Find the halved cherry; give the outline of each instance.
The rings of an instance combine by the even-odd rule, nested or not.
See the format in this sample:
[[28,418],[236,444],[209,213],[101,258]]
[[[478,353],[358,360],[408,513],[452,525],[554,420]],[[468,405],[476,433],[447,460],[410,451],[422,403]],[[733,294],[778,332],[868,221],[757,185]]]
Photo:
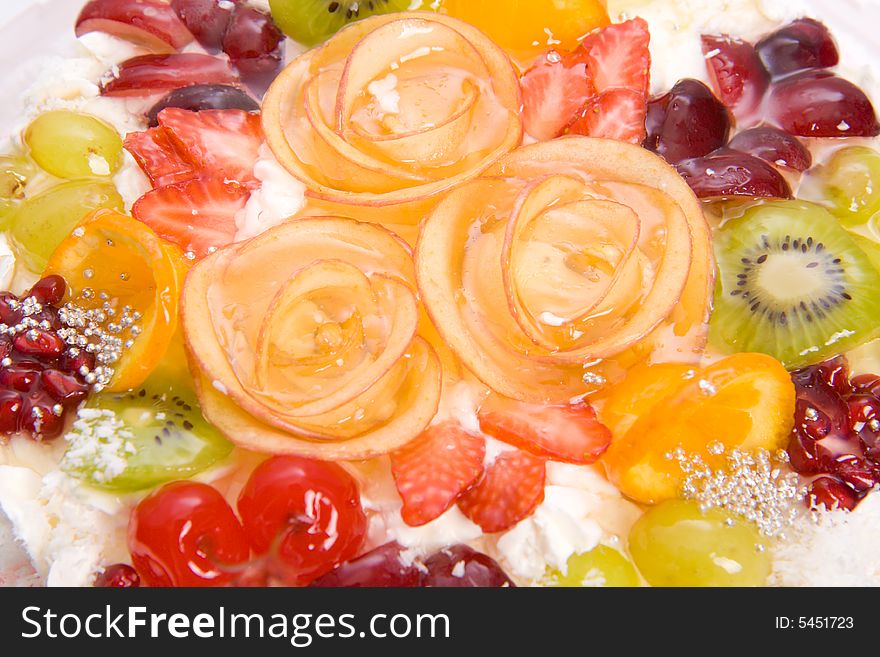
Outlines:
[[166,351],[177,324],[178,300],[186,270],[185,260],[177,247],[167,244],[143,223],[112,210],[100,210],[88,215],[59,246],[50,258],[46,272],[60,275],[68,282],[70,295],[81,308],[101,308],[106,302],[116,313],[127,305],[140,314],[135,332],[119,333],[125,340],[131,335],[132,343],[113,366],[115,373],[108,390],[125,390],[139,385],[150,373]]

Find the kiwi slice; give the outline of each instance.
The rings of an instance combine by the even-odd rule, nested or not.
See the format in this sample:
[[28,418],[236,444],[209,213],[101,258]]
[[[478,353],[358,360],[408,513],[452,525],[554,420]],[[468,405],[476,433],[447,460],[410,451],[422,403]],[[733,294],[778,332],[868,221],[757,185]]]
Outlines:
[[817,205],[801,201],[768,201],[753,205],[726,221],[715,234],[715,252],[719,270],[714,313],[710,322],[710,341],[724,351],[761,352],[774,356],[790,370],[821,361],[880,335],[880,274],[865,249],[877,247],[866,242],[858,244],[828,211]]
[[[273,19],[283,32],[293,39],[307,46],[313,46],[321,43],[350,23],[370,16],[408,10],[414,3],[410,0],[271,0],[269,4]],[[431,9],[432,0],[423,0],[423,9]]]
[[158,371],[137,389],[122,393],[105,393],[97,395],[82,408],[72,429],[66,436],[69,446],[61,465],[66,471],[98,488],[121,492],[135,491],[153,487],[168,481],[189,478],[226,457],[234,447],[202,416],[194,391],[177,377],[169,378],[167,371]]

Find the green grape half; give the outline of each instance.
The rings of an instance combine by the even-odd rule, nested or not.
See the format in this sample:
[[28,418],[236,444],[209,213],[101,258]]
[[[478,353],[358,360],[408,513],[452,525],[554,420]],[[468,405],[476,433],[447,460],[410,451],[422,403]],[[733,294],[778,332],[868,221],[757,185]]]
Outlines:
[[880,210],[880,152],[865,146],[849,146],[837,150],[826,163],[816,169],[814,176],[818,176],[819,193],[832,211],[846,226],[861,226],[871,221]]
[[614,549],[603,545],[599,545],[589,552],[574,555],[567,561],[567,573],[563,575],[559,570],[550,570],[542,582],[545,586],[554,587],[636,587],[641,585],[638,573],[632,563],[620,552]]
[[113,127],[101,120],[89,115],[66,110],[56,110],[41,114],[26,129],[24,139],[30,150],[30,155],[38,165],[48,173],[61,178],[72,179],[109,176],[115,173],[121,165],[123,156],[123,146],[121,137]]
[[651,508],[634,524],[629,537],[629,550],[635,564],[646,581],[653,586],[760,586],[765,584],[771,568],[771,556],[767,546],[767,539],[762,537],[755,526],[717,509],[711,509],[704,513],[694,501],[670,500]]
[[87,214],[99,208],[107,208],[122,211],[125,203],[112,183],[93,180],[81,180],[62,183],[26,200],[19,205],[11,218],[10,236],[13,249],[16,255],[31,271],[41,272],[55,249]]

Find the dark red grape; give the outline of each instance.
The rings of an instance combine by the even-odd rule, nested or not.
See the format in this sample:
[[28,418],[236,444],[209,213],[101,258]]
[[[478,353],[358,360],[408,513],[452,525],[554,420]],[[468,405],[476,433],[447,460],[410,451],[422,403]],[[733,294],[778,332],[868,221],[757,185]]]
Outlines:
[[465,545],[457,545],[437,552],[427,559],[424,564],[428,571],[423,582],[424,587],[480,587],[487,588],[516,587],[495,560]]
[[852,83],[829,73],[821,72],[804,72],[776,82],[771,89],[767,105],[768,116],[784,130],[790,134],[809,137],[836,137],[877,136],[880,132],[880,127],[872,104],[863,91]]
[[419,587],[422,583],[423,572],[415,562],[406,559],[403,555],[404,549],[398,544],[393,542],[382,545],[359,557],[338,566],[333,570],[313,581],[309,586],[318,587]]
[[198,53],[177,53],[168,55],[144,55],[132,58],[119,65],[117,77],[103,85],[102,94],[110,96],[146,96],[165,93],[187,86],[206,84],[234,84],[238,82],[238,78],[228,62],[220,58]]
[[728,148],[749,154],[775,165],[801,172],[805,171],[811,166],[812,158],[809,150],[796,138],[776,128],[768,126],[762,126],[743,131],[734,136],[728,144]]
[[158,126],[158,113],[169,106],[193,111],[216,109],[238,109],[246,111],[259,111],[260,107],[256,101],[242,90],[232,86],[216,84],[198,85],[186,87],[172,91],[156,103],[147,114],[150,128]]
[[776,78],[800,71],[834,67],[838,62],[839,58],[837,49],[831,34],[824,24],[809,18],[801,18],[779,29],[760,40],[756,45],[757,52],[767,70]]
[[760,105],[770,82],[770,75],[764,67],[754,48],[750,43],[724,35],[702,35],[702,48],[716,92],[725,105],[732,110],[739,120],[748,122]]
[[689,158],[702,157],[723,146],[727,141],[730,130],[730,117],[727,109],[702,82],[690,79],[680,80],[667,95],[649,101],[646,124],[647,136],[643,146],[660,155],[673,164]]
[[282,62],[281,43],[285,37],[268,15],[249,7],[239,7],[235,11],[230,21],[223,40],[223,50],[238,69],[243,81],[259,96],[264,92],[280,70]]
[[241,0],[232,0],[232,2],[223,2],[219,0],[172,0],[171,4],[177,14],[196,39],[208,52],[215,53],[221,50],[224,35],[233,12]]
[[676,166],[678,171],[699,198],[715,198],[737,196],[776,198],[791,198],[791,189],[784,177],[772,166],[760,159],[747,154],[726,149],[721,149],[707,156],[684,160]]
[[806,500],[813,506],[818,507],[824,506],[828,509],[840,508],[848,510],[854,509],[859,499],[854,491],[848,486],[837,478],[824,476],[812,481]]

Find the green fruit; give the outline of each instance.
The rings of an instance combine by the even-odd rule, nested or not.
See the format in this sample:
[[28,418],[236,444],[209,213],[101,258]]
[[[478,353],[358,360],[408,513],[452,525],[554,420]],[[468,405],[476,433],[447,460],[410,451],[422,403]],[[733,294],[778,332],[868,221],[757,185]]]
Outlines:
[[114,128],[93,116],[65,110],[57,110],[41,114],[26,129],[24,138],[36,163],[48,173],[61,178],[72,179],[110,176],[121,167],[123,155],[121,138]]
[[880,152],[864,146],[849,146],[836,151],[824,165],[817,168],[814,175],[818,176],[819,192],[827,201],[832,212],[846,224],[855,226],[867,224],[880,210]]
[[62,464],[65,470],[98,488],[115,491],[135,491],[153,487],[169,481],[189,478],[228,456],[233,446],[203,417],[194,393],[188,384],[176,379],[169,379],[165,371],[157,371],[138,389],[125,393],[105,393],[94,396],[80,412],[80,416],[67,438],[71,442]]
[[555,587],[635,587],[640,586],[640,579],[634,566],[625,556],[615,549],[603,545],[599,545],[589,552],[575,555],[569,558],[567,565],[567,575],[555,570],[550,570],[542,583],[546,586]]
[[718,509],[701,512],[696,501],[669,500],[649,509],[632,527],[629,538],[629,549],[635,563],[645,580],[653,586],[764,586],[771,569],[771,557],[763,539],[755,526],[738,519],[731,519],[728,514]]
[[[374,2],[345,0],[270,0],[269,4],[273,19],[283,32],[293,39],[307,46],[313,46],[322,43],[342,28],[355,21],[374,15],[405,11],[413,4],[411,0],[375,0]],[[423,9],[430,9],[431,1],[425,0]]]
[[35,166],[25,158],[10,156],[0,156],[0,200],[20,200],[24,198],[27,181],[37,172]]
[[715,235],[714,246],[719,271],[714,313],[710,322],[710,338],[717,347],[728,352],[762,352],[777,358],[790,368],[797,368],[824,360],[880,335],[880,274],[871,261],[880,262],[875,252],[870,256],[865,252],[880,248],[866,240],[857,241],[828,211],[817,205],[801,201],[762,201],[749,207],[724,223]]
[[11,219],[12,226],[10,230],[11,242],[16,255],[32,271],[41,272],[55,249],[87,214],[98,208],[109,208],[122,211],[124,206],[123,200],[112,183],[93,180],[83,180],[62,183],[26,200],[20,204]]

